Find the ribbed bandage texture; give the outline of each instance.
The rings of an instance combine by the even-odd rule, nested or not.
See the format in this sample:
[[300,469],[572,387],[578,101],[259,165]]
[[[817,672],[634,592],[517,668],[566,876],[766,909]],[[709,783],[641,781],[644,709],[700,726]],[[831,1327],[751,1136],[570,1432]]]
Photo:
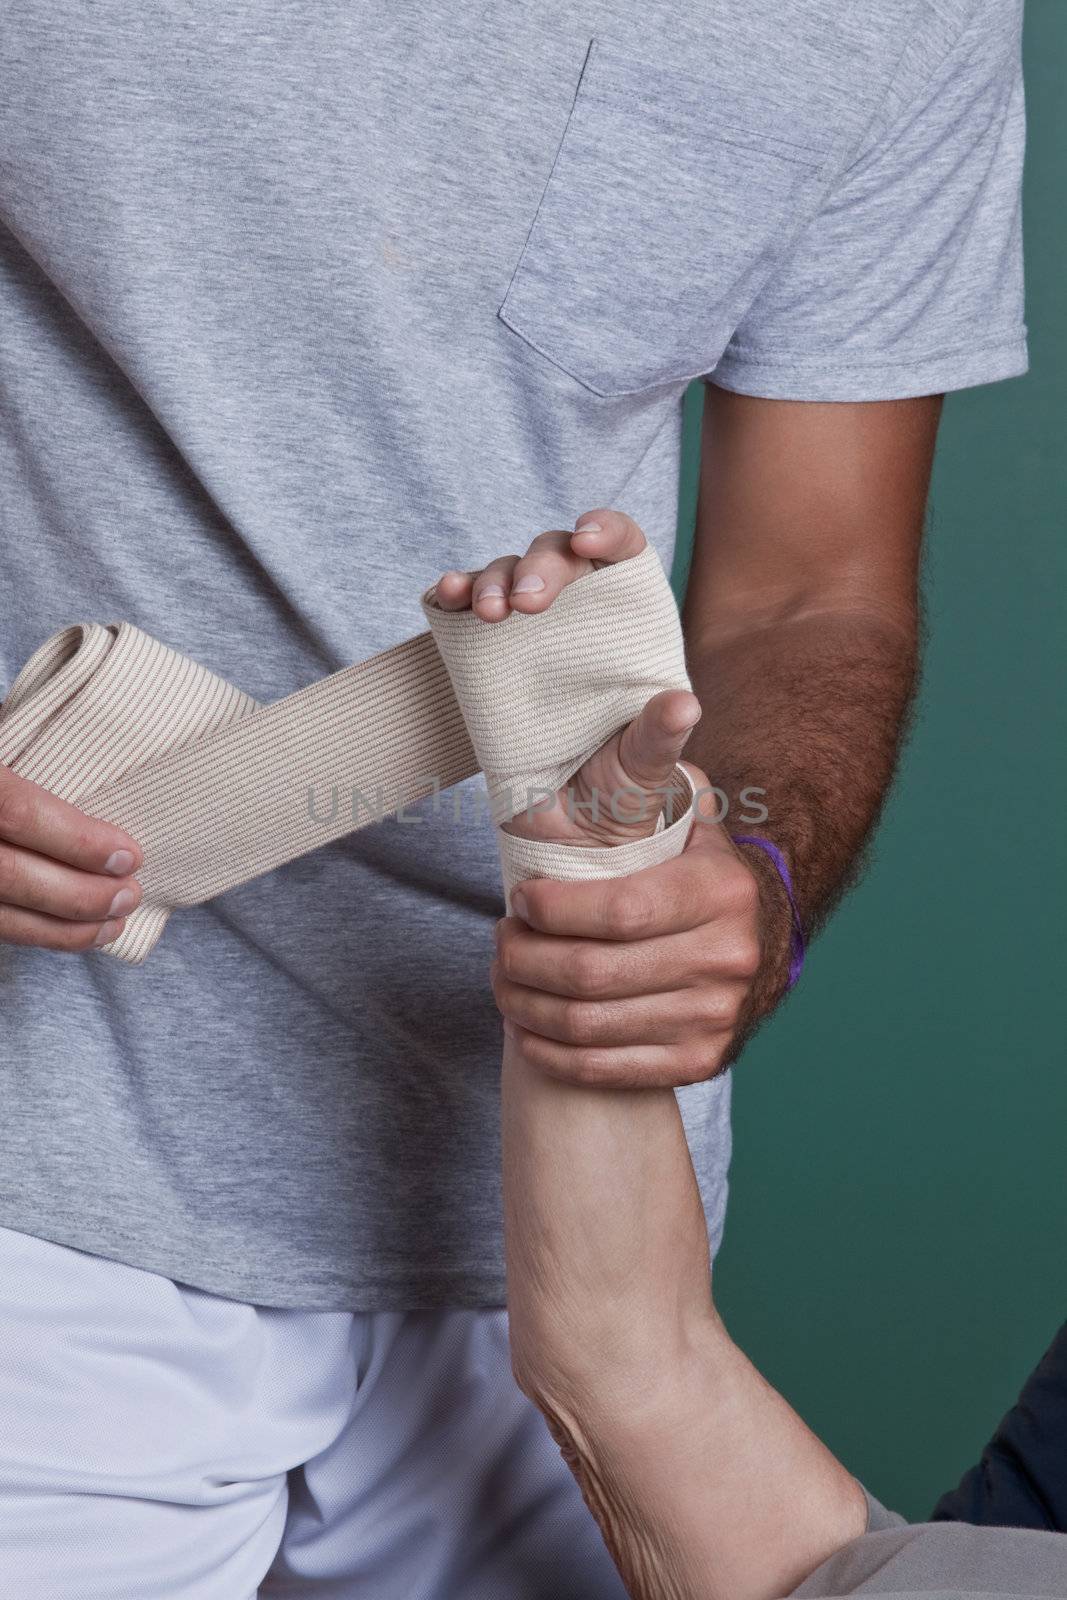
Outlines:
[[533,616],[514,613],[502,623],[484,626],[469,612],[438,612],[424,602],[424,611],[446,666],[488,789],[492,816],[498,824],[528,807],[532,799],[554,792],[618,729],[631,720],[654,694],[666,689],[689,687],[677,607],[656,553],[648,546],[639,557],[598,570],[566,587],[547,612]]
[[[656,554],[648,549],[630,561],[603,568],[571,584],[545,613],[488,624],[468,612],[445,613],[423,599],[430,630],[267,706],[127,623],[74,625],[54,635],[25,663],[0,710],[0,762],[86,811],[124,827],[144,848],[143,901],[107,952],[133,964],[146,959],[174,908],[196,905],[484,769],[494,817],[499,824],[566,780],[661,688],[688,687],[677,609]],[[506,882],[525,876],[597,876],[581,858],[601,855],[626,872],[676,852],[686,831],[677,823],[649,839],[602,852],[500,837]]]
[[585,881],[623,877],[673,858],[684,848],[693,821],[695,795],[692,783],[684,769],[677,768],[665,799],[674,820],[666,826],[662,812],[653,835],[609,847],[569,845],[525,838],[509,833],[504,826],[497,829],[506,902],[510,911],[512,890],[521,882],[538,878],[553,878],[563,881]]

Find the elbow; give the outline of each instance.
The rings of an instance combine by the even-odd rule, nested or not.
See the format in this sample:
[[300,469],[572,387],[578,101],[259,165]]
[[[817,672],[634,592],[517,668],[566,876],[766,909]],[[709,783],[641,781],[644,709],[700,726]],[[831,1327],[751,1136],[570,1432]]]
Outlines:
[[866,593],[804,591],[769,597],[764,604],[746,603],[735,607],[721,606],[703,613],[694,606],[685,610],[685,630],[688,652],[697,655],[715,655],[748,645],[757,638],[793,637],[816,633],[868,641],[880,652],[890,652],[902,658],[913,658],[917,653],[921,632],[921,613],[917,595],[876,596]]
[[575,1417],[589,1388],[595,1385],[596,1375],[583,1353],[584,1341],[547,1307],[530,1304],[528,1297],[514,1296],[509,1299],[509,1332],[511,1367],[515,1383],[551,1423],[553,1418]]
[[613,1341],[610,1330],[595,1318],[583,1323],[557,1313],[556,1308],[532,1304],[524,1296],[509,1299],[509,1337],[512,1375],[518,1387],[542,1414],[561,1447],[568,1441],[577,1451],[589,1432],[599,1433],[617,1423],[622,1396],[648,1392],[655,1384],[654,1368],[660,1358],[638,1361],[624,1342]]

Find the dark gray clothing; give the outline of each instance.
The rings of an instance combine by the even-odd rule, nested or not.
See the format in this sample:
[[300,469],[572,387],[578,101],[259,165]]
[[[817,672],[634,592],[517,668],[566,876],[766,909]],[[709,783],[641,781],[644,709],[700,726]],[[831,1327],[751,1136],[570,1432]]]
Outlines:
[[869,1531],[822,1565],[794,1593],[795,1600],[829,1600],[852,1595],[878,1595],[884,1600],[1020,1600],[1062,1600],[1067,1593],[1067,1538],[1063,1534],[948,1523],[908,1524],[872,1500]]

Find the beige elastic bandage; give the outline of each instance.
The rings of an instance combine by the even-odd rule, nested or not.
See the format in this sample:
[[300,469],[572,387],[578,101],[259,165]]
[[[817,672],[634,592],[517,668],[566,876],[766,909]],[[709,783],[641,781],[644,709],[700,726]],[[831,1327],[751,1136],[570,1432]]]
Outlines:
[[569,585],[545,613],[488,624],[469,612],[444,612],[422,599],[430,630],[267,706],[129,624],[77,624],[53,635],[22,668],[0,710],[0,763],[92,814],[123,827],[143,848],[143,900],[106,952],[134,964],[146,959],[174,909],[200,903],[483,770],[500,845],[505,886],[539,875],[565,879],[624,875],[678,854],[688,833],[689,813],[651,837],[608,849],[533,842],[503,832],[499,825],[567,782],[591,754],[664,688],[689,688],[677,609],[658,558],[648,547],[636,558],[599,569]]

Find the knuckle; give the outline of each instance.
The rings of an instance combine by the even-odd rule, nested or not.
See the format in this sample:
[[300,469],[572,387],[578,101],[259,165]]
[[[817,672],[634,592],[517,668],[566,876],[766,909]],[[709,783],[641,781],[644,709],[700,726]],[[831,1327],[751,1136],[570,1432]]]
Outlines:
[[513,1039],[513,1048],[525,1063],[540,1070],[550,1070],[554,1065],[554,1056],[550,1042],[539,1035],[527,1031]]
[[21,783],[8,777],[0,785],[0,835],[7,833],[19,834],[26,829],[30,819],[30,806],[28,797]]
[[568,562],[572,559],[570,544],[572,534],[570,530],[556,529],[548,529],[537,535],[531,542],[523,559],[524,563],[532,557],[541,558],[539,564],[544,571],[544,558],[547,557],[550,569],[555,569],[559,561]]
[[603,1084],[607,1077],[602,1056],[599,1052],[586,1048],[578,1047],[571,1050],[568,1057],[566,1075],[574,1083],[590,1087],[594,1087]]
[[746,979],[752,979],[760,969],[762,956],[759,942],[753,935],[738,940],[730,954],[729,961],[730,970],[739,977]]
[[498,951],[497,960],[499,965],[498,980],[502,977],[511,981],[518,981],[520,976],[521,962],[521,955],[514,940],[509,939],[503,939]]
[[102,922],[106,915],[107,908],[114,893],[114,888],[102,890],[91,883],[77,885],[69,889],[64,896],[62,907],[54,913],[78,922],[89,921]]
[[0,900],[7,900],[16,892],[20,878],[20,870],[18,852],[13,848],[0,844]]
[[569,887],[567,883],[546,879],[541,879],[529,882],[523,889],[530,917],[530,925],[539,932],[566,937],[568,933]]
[[524,560],[531,556],[548,549],[558,549],[560,542],[560,534],[552,530],[545,530],[533,537],[528,546]]
[[[508,919],[515,919],[517,938],[527,934],[532,927],[543,933],[550,931],[552,897],[551,890],[556,886],[551,880],[527,878],[516,887],[508,898]],[[523,909],[517,908],[520,902]]]
[[84,924],[75,924],[65,925],[57,937],[55,948],[74,953],[84,952],[91,949],[104,923],[97,921]]
[[485,568],[479,576],[479,583],[487,577],[495,579],[499,577],[502,569],[506,570],[519,561],[519,557],[513,553],[497,557]]
[[740,1020],[742,1009],[742,998],[739,992],[729,992],[723,998],[719,1006],[720,1027],[731,1030],[735,1028]]
[[759,888],[756,878],[742,862],[738,862],[730,877],[726,886],[726,897],[732,910],[746,917],[753,917],[759,906]]
[[637,939],[646,934],[651,928],[654,912],[653,906],[646,896],[637,893],[631,888],[609,891],[606,911],[608,927],[615,936],[625,939]]
[[680,1052],[672,1064],[672,1082],[677,1087],[685,1087],[701,1083],[713,1076],[716,1070],[717,1052],[705,1050],[698,1051]]
[[740,1011],[740,996],[727,989],[717,988],[706,997],[702,1007],[701,1020],[706,1028],[715,1031],[733,1026],[737,1021]]
[[563,1032],[568,1040],[580,1045],[588,1043],[597,1037],[599,1025],[599,1011],[586,1000],[575,999],[564,1002],[561,1019]]
[[[105,843],[100,830],[91,819],[80,817],[69,824],[67,831],[67,840],[71,853],[71,859],[86,860],[92,856],[99,854]],[[111,854],[109,848],[106,853]]]
[[606,982],[606,967],[601,952],[590,947],[575,951],[570,961],[570,982],[577,994],[587,997],[597,996]]
[[527,1026],[528,1008],[523,1002],[523,991],[509,984],[497,982],[493,989],[495,1003],[501,1016],[523,1026]]

